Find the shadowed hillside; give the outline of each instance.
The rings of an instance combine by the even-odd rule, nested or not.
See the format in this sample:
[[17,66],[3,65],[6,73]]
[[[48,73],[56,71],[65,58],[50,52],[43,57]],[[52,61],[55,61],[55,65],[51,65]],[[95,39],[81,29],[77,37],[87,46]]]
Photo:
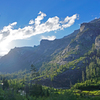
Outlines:
[[[39,71],[41,76],[43,76],[39,82],[41,84],[49,86],[60,87],[69,87],[71,82],[71,84],[75,84],[78,80],[81,81],[82,81],[82,71],[84,71],[84,75],[86,80],[86,67],[87,65],[88,67],[92,60],[91,60],[93,56],[97,56],[99,60],[98,53],[97,53],[100,48],[100,19],[96,19],[88,23],[82,23],[80,27],[80,29],[76,30],[71,34],[60,39],[56,39],[52,41],[46,40],[41,40],[40,44],[39,46],[31,47],[17,47],[11,50],[10,51],[7,55],[3,56],[0,60],[0,71],[3,72],[11,73],[17,71],[27,69],[29,70],[32,63]],[[45,79],[42,78],[45,77]]]

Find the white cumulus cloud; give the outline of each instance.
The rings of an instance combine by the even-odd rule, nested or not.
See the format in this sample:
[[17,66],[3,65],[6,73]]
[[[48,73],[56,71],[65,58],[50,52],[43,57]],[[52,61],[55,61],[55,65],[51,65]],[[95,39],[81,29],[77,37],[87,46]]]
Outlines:
[[[76,18],[77,20],[78,16],[77,14],[72,15],[74,16],[68,17],[68,16],[63,20],[65,21],[60,21],[60,18],[56,16],[52,17],[53,18],[48,18],[48,20],[46,22],[42,23],[41,24],[41,20],[45,19],[43,18],[46,17],[46,14],[40,11],[38,14],[37,18],[30,20],[29,23],[31,25],[27,26],[26,26],[22,28],[14,29],[14,26],[17,25],[17,22],[14,22],[8,25],[9,26],[4,26],[2,30],[0,30],[0,55],[4,52],[8,52],[7,46],[8,46],[11,41],[21,39],[26,39],[30,37],[35,35],[40,34],[47,32],[55,31],[64,29],[65,28],[69,27],[74,24]],[[51,36],[46,37],[41,37],[43,38],[51,40],[55,39],[55,36]]]
[[34,24],[34,20],[33,19],[29,21],[29,24]]
[[64,21],[59,22],[62,23],[62,28],[66,28],[69,27],[74,24],[75,20],[75,19],[79,17],[80,16],[76,14],[70,17],[68,15],[64,20]]

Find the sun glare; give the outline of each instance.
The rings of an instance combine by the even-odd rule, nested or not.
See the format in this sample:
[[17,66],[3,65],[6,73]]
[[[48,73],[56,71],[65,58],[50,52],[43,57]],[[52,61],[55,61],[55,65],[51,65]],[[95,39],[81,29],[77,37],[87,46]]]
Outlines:
[[9,52],[8,45],[7,41],[4,41],[0,43],[0,53],[1,51],[0,55],[4,55],[8,53]]

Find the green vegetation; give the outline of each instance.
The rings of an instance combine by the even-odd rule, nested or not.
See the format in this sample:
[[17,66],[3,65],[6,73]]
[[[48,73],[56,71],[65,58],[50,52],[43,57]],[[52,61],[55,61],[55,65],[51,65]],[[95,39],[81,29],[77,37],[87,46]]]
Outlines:
[[62,73],[67,70],[71,69],[75,69],[75,68],[79,69],[80,67],[81,66],[77,66],[77,64],[83,61],[84,59],[85,61],[85,57],[81,57],[79,58],[74,60],[67,63],[68,64],[61,65],[54,63],[43,63],[43,64],[39,71],[41,76],[43,77],[50,78],[51,78],[52,81],[54,77]]
[[74,43],[75,41],[75,39],[71,39],[71,42],[69,43]]
[[[96,50],[95,47],[95,45],[93,43],[91,50],[88,51],[84,56],[77,59],[73,59],[73,60],[63,65],[59,65],[59,64],[53,62],[43,63],[41,69],[38,71],[32,63],[30,70],[26,70],[17,72],[10,74],[9,73],[5,74],[0,73],[0,100],[99,100],[100,98],[100,50]],[[51,87],[48,87],[37,84],[37,81],[42,79],[43,78],[50,78],[52,82],[53,81],[55,76],[56,76],[64,72],[65,71],[70,69],[71,70],[78,69],[76,70],[80,69],[81,67],[82,75],[82,79],[80,80],[74,85],[70,84],[71,88],[72,89],[55,89]],[[71,51],[70,50],[69,54],[77,54],[77,52]],[[80,81],[82,82],[79,83],[79,81]],[[84,69],[84,70],[82,69],[83,67]],[[66,55],[65,57],[67,57]]]
[[[89,81],[91,80],[86,81],[82,83],[78,83],[73,86],[72,88],[74,88],[74,89],[56,89],[44,86],[43,86],[36,84],[30,84],[29,82],[29,84],[23,80],[24,81],[20,80],[8,80],[4,79],[3,81],[5,85],[4,87],[6,88],[3,88],[1,84],[0,89],[0,100],[99,100],[100,98],[100,90],[95,90],[91,91],[85,90],[79,90],[79,89],[77,90],[76,88],[83,87],[81,86],[85,87],[87,83],[88,84],[94,84],[95,80]],[[96,82],[100,85],[100,81]],[[8,84],[10,85],[7,85]]]

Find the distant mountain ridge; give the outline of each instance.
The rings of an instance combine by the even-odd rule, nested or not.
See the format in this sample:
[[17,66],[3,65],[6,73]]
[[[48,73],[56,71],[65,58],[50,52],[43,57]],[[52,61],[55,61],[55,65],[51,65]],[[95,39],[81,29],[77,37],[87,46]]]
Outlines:
[[[46,40],[41,40],[40,44],[39,46],[31,47],[17,47],[11,50],[10,51],[7,55],[3,56],[0,60],[0,71],[3,72],[7,72],[11,73],[17,71],[26,69],[30,69],[31,64],[35,65],[39,71],[41,69],[40,73],[41,72],[45,73],[47,70],[49,75],[50,70],[52,70],[53,69],[49,67],[53,67],[53,65],[59,65],[59,67],[57,67],[62,73],[54,77],[54,81],[52,82],[48,79],[40,81],[41,84],[47,85],[53,84],[53,86],[57,86],[56,85],[60,87],[61,86],[61,82],[59,80],[63,79],[62,80],[63,82],[63,86],[69,86],[70,82],[70,81],[74,84],[79,79],[81,79],[82,75],[82,70],[85,71],[86,67],[86,66],[84,63],[84,61],[88,60],[90,58],[83,56],[86,55],[93,47],[96,49],[100,49],[100,18],[98,19],[96,19],[88,23],[82,23],[80,27],[80,29],[76,30],[71,34],[60,39],[56,39],[52,41]],[[65,68],[61,67],[61,65],[70,66],[69,69],[69,71],[67,67],[67,71]],[[56,84],[59,83],[58,85]],[[73,64],[74,62],[74,66]],[[65,83],[66,85],[64,85]],[[67,84],[66,83],[67,81]]]
[[[80,27],[80,29],[76,30],[71,34],[60,39],[56,39],[52,41],[46,40],[41,40],[40,45],[35,47],[16,47],[13,49],[11,49],[9,53],[1,58],[0,61],[1,72],[5,72],[6,70],[3,68],[9,67],[14,70],[12,70],[8,69],[10,70],[7,72],[12,72],[17,71],[21,69],[22,69],[22,70],[26,68],[27,69],[29,69],[31,64],[33,64],[37,67],[40,68],[43,62],[47,62],[53,60],[51,59],[60,52],[62,51],[62,54],[59,55],[61,56],[65,54],[67,53],[65,52],[73,51],[71,50],[76,51],[81,49],[80,43],[81,44],[83,48],[83,46],[88,47],[90,45],[91,48],[91,44],[94,43],[96,36],[100,35],[99,34],[100,28],[99,29],[100,23],[100,19],[96,19],[88,23],[82,23]],[[57,63],[61,62],[60,63],[64,64],[63,61],[59,60],[61,61],[57,62]],[[83,54],[88,51],[87,49],[87,51],[83,50],[84,53]],[[65,59],[67,58],[62,58]],[[6,60],[6,64],[5,62]]]
[[[71,39],[74,38],[75,38],[75,36],[77,32],[76,31],[72,33],[74,34],[72,34],[67,36],[61,39],[56,39],[53,41],[45,40],[41,40],[40,44],[39,46],[31,47],[15,47],[15,48],[10,50],[9,53],[1,58],[0,61],[1,72],[6,72],[5,68],[6,69],[7,68],[9,68],[9,71],[8,69],[7,72],[12,72],[17,71],[21,69],[23,70],[26,69],[24,68],[29,69],[31,64],[33,64],[37,67],[39,68],[39,66],[40,68],[43,62],[47,62],[51,60],[54,55],[55,55],[65,48],[69,44]],[[6,60],[6,64],[5,62]]]

